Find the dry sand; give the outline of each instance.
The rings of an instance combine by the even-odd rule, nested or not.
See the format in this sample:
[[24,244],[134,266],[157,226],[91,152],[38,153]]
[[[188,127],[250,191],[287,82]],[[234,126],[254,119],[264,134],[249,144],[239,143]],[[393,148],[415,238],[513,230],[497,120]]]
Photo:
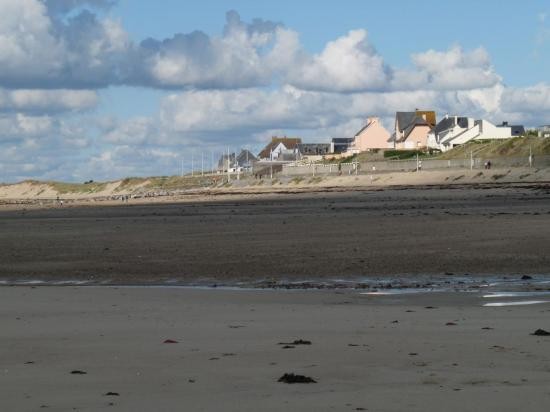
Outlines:
[[[0,287],[1,312],[0,411],[87,411],[106,410],[129,411],[473,411],[546,411],[550,405],[550,338],[529,335],[539,327],[550,329],[549,316],[550,304],[507,307],[481,307],[488,300],[475,293],[436,294],[386,297],[369,297],[356,292],[244,291],[142,288]],[[287,372],[302,374],[314,378],[318,383],[288,385],[276,381]],[[313,344],[284,349],[279,343],[299,339],[309,340]],[[87,373],[82,375],[70,374],[74,369]],[[162,343],[167,339],[178,341],[173,344]],[[104,396],[111,391],[120,396]]]
[[[261,194],[297,192],[314,192],[327,189],[339,191],[370,188],[378,188],[398,186],[411,186],[442,185],[449,186],[469,184],[476,185],[487,184],[534,183],[550,183],[550,169],[507,168],[505,169],[479,170],[458,169],[444,170],[433,170],[417,172],[378,172],[359,175],[327,176],[320,175],[282,176],[275,176],[273,180],[267,179],[258,180],[251,178],[244,178],[238,182],[233,175],[231,185],[222,184],[226,177],[218,175],[202,179],[196,176],[195,180],[184,179],[180,182],[183,186],[194,184],[196,187],[179,189],[175,186],[168,190],[161,187],[150,186],[153,179],[139,180],[133,183],[128,183],[122,180],[107,183],[99,187],[82,185],[74,192],[58,192],[57,186],[44,182],[24,182],[13,184],[0,184],[0,207],[4,208],[22,203],[24,207],[48,207],[57,203],[53,201],[59,198],[74,205],[119,204],[112,199],[123,195],[138,196],[134,203],[155,203],[178,200],[191,201],[202,201],[215,197],[247,196]],[[204,187],[205,182],[216,180],[217,185]],[[68,185],[60,184],[68,191]]]

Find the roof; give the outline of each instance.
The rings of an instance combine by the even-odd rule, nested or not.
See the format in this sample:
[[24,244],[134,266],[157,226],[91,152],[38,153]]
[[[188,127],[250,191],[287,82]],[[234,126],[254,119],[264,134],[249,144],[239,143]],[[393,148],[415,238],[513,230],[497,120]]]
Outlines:
[[271,156],[271,152],[281,143],[288,149],[295,149],[298,144],[302,143],[301,138],[289,138],[285,137],[281,138],[277,137],[272,137],[272,141],[259,153],[258,158],[268,158]]
[[257,161],[259,159],[248,150],[243,148],[237,157],[237,162],[240,166],[248,162],[249,164]]
[[413,122],[416,117],[416,112],[396,112],[396,126],[400,133],[401,132],[402,132]]
[[444,131],[448,130],[457,125],[462,128],[468,128],[468,118],[464,117],[448,116],[443,119],[434,127],[434,132],[436,136]]
[[229,155],[227,154],[222,154],[222,155],[218,161],[218,168],[223,168],[227,167],[228,160],[229,158],[229,164],[231,165],[235,163],[235,153],[230,153]]
[[425,116],[425,118],[427,122],[431,127],[435,127],[436,123],[436,116],[435,111],[422,111],[416,110],[416,115],[421,117]]

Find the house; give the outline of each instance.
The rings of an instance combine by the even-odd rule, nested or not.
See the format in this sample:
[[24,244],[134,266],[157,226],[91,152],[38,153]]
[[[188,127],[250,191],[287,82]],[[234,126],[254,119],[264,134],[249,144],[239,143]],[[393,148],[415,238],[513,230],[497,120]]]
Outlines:
[[478,136],[478,130],[476,120],[468,117],[452,116],[446,115],[432,130],[429,134],[428,139],[428,147],[434,149],[445,151],[450,149],[458,144],[463,144],[464,139],[472,139]]
[[524,135],[525,135],[525,129],[523,125],[509,125],[509,123],[505,121],[500,125],[499,125],[495,127],[502,128],[510,128],[510,133],[512,137],[518,137]]
[[436,125],[436,115],[434,111],[421,111],[417,109],[413,112],[396,112],[394,132],[390,138],[391,147],[398,149],[423,149],[427,147],[428,135]]
[[229,171],[235,171],[236,166],[236,162],[235,160],[236,158],[235,153],[226,154],[222,154],[218,162],[218,165],[217,170],[220,172],[227,172],[227,171],[229,167]]
[[296,160],[298,153],[298,145],[302,143],[301,138],[276,137],[272,137],[272,141],[259,153],[258,158],[264,161],[287,161]]
[[386,149],[394,146],[389,143],[390,137],[390,133],[383,126],[380,122],[379,118],[373,117],[369,117],[367,120],[366,125],[355,134],[352,144],[349,146],[348,150],[351,154],[355,154],[374,149]]
[[502,125],[496,126],[490,122],[482,119],[478,120],[469,117],[451,116],[446,115],[444,119],[440,121],[430,133],[428,139],[428,147],[440,150],[445,151],[464,144],[472,140],[483,140],[506,139],[524,134],[525,130],[523,126],[510,126],[507,122],[503,122]]
[[236,157],[236,163],[238,167],[242,170],[248,171],[253,169],[254,164],[258,161],[258,158],[254,155],[248,150],[246,149],[242,149],[240,153]]
[[547,138],[550,137],[550,125],[544,125],[536,128],[539,137]]
[[217,170],[223,172],[227,172],[229,166],[229,172],[248,171],[252,170],[254,165],[259,159],[246,149],[242,149],[238,156],[236,153],[224,154],[221,157],[218,162],[218,166]]
[[354,142],[354,138],[332,138],[330,145],[331,145],[330,153],[335,154],[341,154],[349,151],[349,149],[353,143]]

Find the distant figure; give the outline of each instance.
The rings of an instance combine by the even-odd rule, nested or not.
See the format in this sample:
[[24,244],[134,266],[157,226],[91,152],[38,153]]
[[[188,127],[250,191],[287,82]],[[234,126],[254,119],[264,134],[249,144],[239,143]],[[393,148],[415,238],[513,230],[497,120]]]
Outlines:
[[484,169],[488,169],[488,163],[486,160],[484,163]]
[[422,160],[419,160],[418,165],[418,170],[420,171],[422,168]]
[[490,171],[491,167],[491,161],[489,161],[491,160],[487,161],[487,169],[489,169]]

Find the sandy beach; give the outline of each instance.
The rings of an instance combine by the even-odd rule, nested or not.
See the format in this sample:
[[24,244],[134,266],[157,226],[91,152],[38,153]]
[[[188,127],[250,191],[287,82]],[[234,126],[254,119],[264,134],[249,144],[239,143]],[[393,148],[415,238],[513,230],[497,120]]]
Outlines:
[[[504,184],[326,188],[298,193],[244,193],[168,201],[36,208],[4,208],[0,213],[0,263],[1,340],[0,410],[233,411],[543,411],[550,407],[548,337],[530,335],[539,328],[549,330],[550,292],[548,287],[550,192],[545,182]],[[308,384],[288,384],[277,381],[288,372],[316,380]],[[198,289],[175,285],[205,285]],[[50,286],[57,283],[88,286]],[[297,339],[311,344],[294,344]]]
[[[529,335],[539,327],[548,327],[549,304],[501,307],[482,307],[487,302],[518,301],[513,298],[487,299],[480,293],[439,293],[384,296],[371,296],[349,291],[271,291],[196,290],[172,288],[54,287],[0,287],[2,304],[0,338],[2,342],[0,385],[0,411],[74,410],[167,411],[259,411],[299,410],[304,411],[544,411],[550,406],[548,338]],[[279,384],[278,379],[287,372],[311,377],[317,384]],[[283,345],[298,339],[310,341],[311,345]]]

